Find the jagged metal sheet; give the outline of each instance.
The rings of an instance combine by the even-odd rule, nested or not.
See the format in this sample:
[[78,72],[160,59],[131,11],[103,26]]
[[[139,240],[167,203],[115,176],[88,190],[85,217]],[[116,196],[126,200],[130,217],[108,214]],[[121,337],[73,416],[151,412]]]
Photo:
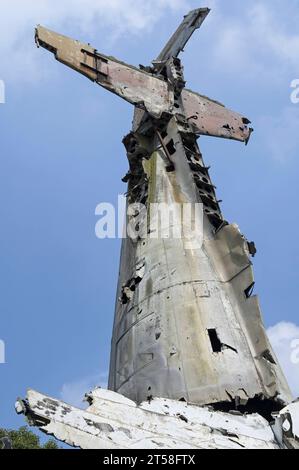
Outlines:
[[210,11],[210,9],[206,8],[200,8],[190,12],[185,16],[183,21],[161,52],[154,63],[159,63],[167,61],[173,57],[177,57],[184,48],[186,44],[196,29],[200,28],[203,22],[206,18]]
[[[163,113],[175,113],[173,90],[169,82],[132,66],[123,63],[114,58],[100,54],[91,46],[56,33],[38,25],[36,32],[36,43],[55,54],[56,59],[92,80],[111,92],[116,94],[130,103],[141,107],[156,119],[160,118]],[[244,142],[248,141],[251,131],[247,125],[249,121],[241,115],[226,108],[221,104],[188,90],[183,90],[183,104],[186,114],[198,134],[231,139]]]
[[246,118],[235,112],[229,110],[222,104],[193,92],[185,89],[182,94],[182,98],[184,106],[185,113],[188,120],[194,127],[195,132],[200,135],[204,135],[230,139],[248,143],[252,130],[248,125],[251,122]]
[[133,402],[111,391],[96,389],[88,395],[90,406],[84,411],[29,389],[26,401],[20,400],[16,403],[17,412],[26,414],[30,424],[39,426],[41,430],[72,446],[84,449],[279,449],[279,445],[268,422],[260,416],[256,414],[245,416],[214,411],[212,409],[189,405],[185,403],[158,398],[138,406]]
[[[120,275],[113,331],[109,387],[139,403],[151,395],[176,399],[184,399],[188,402],[201,404],[238,401],[242,404],[259,397],[288,404],[292,398],[283,374],[268,339],[262,322],[257,296],[246,297],[245,292],[254,282],[251,259],[246,240],[236,225],[225,225],[215,233],[214,227],[209,223],[208,216],[211,211],[216,216],[215,210],[206,208],[203,224],[203,241],[196,233],[193,239],[167,237],[148,237],[133,242],[128,238],[123,240]],[[162,149],[155,151],[145,163],[143,177],[137,167],[138,185],[146,184],[148,193],[147,204],[163,203],[167,206],[177,203],[199,202],[198,189],[193,180],[193,172],[185,155],[184,143],[174,118],[168,123],[164,146],[175,141],[175,151],[171,158],[176,171],[169,173],[165,165],[165,156]],[[209,334],[213,330],[222,345],[220,351],[214,352]],[[149,221],[146,213],[137,219],[141,229]],[[216,197],[209,192],[209,199],[217,210]],[[144,267],[141,279],[137,269],[142,263]],[[164,220],[165,230],[169,229],[168,220]],[[124,289],[132,292],[124,297]],[[150,218],[159,217],[151,211]],[[141,149],[137,145],[135,150],[138,155]],[[204,178],[209,182],[207,172]],[[133,281],[138,278],[138,285]]]
[[162,112],[169,110],[170,105],[168,88],[166,82],[136,68],[123,63],[113,58],[97,53],[96,49],[87,44],[80,43],[80,42],[54,32],[40,26],[36,28],[36,41],[38,45],[54,53],[57,60],[79,72],[91,80],[98,83],[106,89],[116,94],[127,101],[132,104],[143,106],[150,114],[157,118],[161,116]]
[[274,415],[275,421],[273,428],[277,440],[281,446],[284,446],[289,449],[295,449],[299,450],[299,398],[297,400],[290,404],[284,408],[278,413]]

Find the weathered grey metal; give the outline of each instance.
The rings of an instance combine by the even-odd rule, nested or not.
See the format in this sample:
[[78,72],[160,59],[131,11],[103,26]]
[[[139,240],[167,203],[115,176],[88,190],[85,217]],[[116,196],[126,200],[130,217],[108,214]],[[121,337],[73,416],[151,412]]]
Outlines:
[[111,391],[97,389],[86,395],[90,406],[84,411],[29,389],[26,401],[20,400],[16,403],[16,410],[20,413],[25,413],[30,423],[34,424],[38,423],[41,430],[70,445],[87,449],[221,449],[274,449],[285,448],[285,444],[277,442],[272,429],[268,421],[257,414],[246,415],[226,413],[215,411],[211,408],[194,406],[177,401],[159,398],[153,399],[151,403],[145,402],[139,405]]
[[203,22],[206,18],[210,11],[210,8],[200,8],[190,12],[185,16],[183,21],[161,52],[157,58],[153,63],[158,64],[165,62],[174,57],[178,57],[179,53],[184,50],[183,49],[196,29],[200,28]]
[[[199,134],[248,142],[252,129],[248,128],[250,121],[215,101],[186,89],[182,65],[177,56],[195,29],[199,27],[208,13],[208,9],[199,9],[189,14],[152,66],[136,68],[98,53],[94,48],[57,34],[39,26],[36,31],[36,42],[54,53],[57,59],[134,105],[135,109],[132,131],[124,140],[130,168],[123,181],[128,182],[127,203],[127,225],[135,228],[135,236],[123,239],[111,351],[109,389],[134,401],[127,411],[128,418],[133,406],[132,423],[145,406],[144,402],[157,398],[175,400],[175,409],[186,406],[179,401],[197,405],[198,413],[206,413],[199,405],[211,405],[215,411],[210,414],[211,423],[218,411],[238,410],[244,413],[258,413],[269,421],[275,411],[278,421],[284,418],[279,411],[292,400],[289,388],[266,335],[257,297],[252,295],[254,284],[251,258],[256,252],[254,244],[248,242],[235,224],[228,224],[223,217],[213,184],[197,143]],[[86,437],[99,427],[87,422],[84,412],[66,410],[63,404],[56,402],[52,414],[49,400],[39,400],[35,392],[30,392],[28,400],[18,409],[31,417],[33,422],[60,438],[69,432],[74,444],[86,447]],[[162,203],[167,207],[173,204],[201,204],[203,208],[203,222],[198,232],[180,237],[164,237],[168,230],[178,227],[164,218],[157,237],[150,223],[159,220],[158,205]],[[284,445],[282,427],[278,422],[275,445],[270,436],[264,439],[264,447]],[[107,426],[104,435],[100,432],[92,442],[97,446],[107,446]],[[111,425],[103,408],[90,408],[87,413],[94,413]],[[126,443],[129,447],[138,445],[112,435],[111,447]],[[205,444],[218,447],[227,445],[212,440]],[[256,433],[256,442],[247,445],[261,446]],[[199,440],[204,431],[196,427]],[[252,419],[243,415],[243,423]],[[52,415],[45,425],[44,417]],[[262,424],[263,432],[270,426]],[[163,417],[163,427],[169,420]],[[178,436],[177,447],[182,444]],[[195,447],[201,444],[194,440]],[[153,432],[159,434],[156,426]]]
[[[118,96],[148,112],[151,117],[159,119],[164,114],[171,116],[173,113],[177,113],[177,104],[173,87],[171,82],[160,77],[162,76],[150,73],[119,61],[117,59],[100,54],[91,46],[58,34],[39,25],[36,30],[36,41],[38,45],[52,52],[57,60],[70,67]],[[239,114],[229,110],[219,103],[184,88],[182,92],[182,111],[188,118],[193,127],[196,134],[227,138],[247,142],[252,129],[248,129],[249,120]]]
[[[154,151],[150,156],[143,158],[143,174],[137,165],[131,164],[128,204],[145,200],[149,209],[156,203],[193,203],[200,202],[204,204],[203,245],[197,232],[195,240],[158,237],[144,237],[143,228],[151,218],[157,217],[155,211],[139,215],[134,222],[140,226],[140,240],[124,239],[120,264],[121,268],[113,333],[109,388],[140,403],[150,396],[167,397],[198,404],[229,403],[233,406],[246,405],[256,399],[255,407],[265,408],[265,400],[269,400],[274,409],[290,401],[291,396],[283,375],[265,333],[257,297],[249,294],[254,281],[248,243],[236,225],[228,225],[223,219],[213,186],[194,137],[190,131],[181,127],[177,117],[172,117],[164,131],[164,147],[172,149],[171,161],[174,171],[169,171],[163,148]],[[141,141],[136,132],[126,143],[129,161],[134,162],[134,158],[141,153]],[[219,339],[221,346],[215,351],[212,335]],[[191,241],[199,241],[197,249],[190,249]],[[142,154],[151,153],[146,141]],[[141,265],[145,268],[141,276],[135,269]],[[131,192],[131,187],[138,187],[138,192]],[[157,139],[154,147],[160,146]]]
[[285,407],[280,412],[273,415],[275,420],[272,426],[276,437],[277,442],[282,446],[284,446],[289,449],[299,449],[299,398],[297,400]]

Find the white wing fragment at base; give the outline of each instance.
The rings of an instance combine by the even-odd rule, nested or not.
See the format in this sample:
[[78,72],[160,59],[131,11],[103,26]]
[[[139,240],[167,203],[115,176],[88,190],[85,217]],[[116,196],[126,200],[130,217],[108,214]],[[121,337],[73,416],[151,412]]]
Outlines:
[[[236,413],[227,413],[215,411],[208,407],[201,407],[174,400],[158,398],[145,402],[138,406],[132,401],[114,392],[102,389],[96,389],[85,396],[90,405],[86,410],[82,410],[32,390],[28,391],[27,400],[18,400],[16,404],[17,413],[24,413],[27,417],[30,424],[37,426],[43,431],[70,445],[84,449],[211,449],[277,449],[286,447],[285,439],[288,439],[284,430],[286,426],[284,414],[290,413],[294,418],[298,415],[299,403],[294,403],[280,413],[276,420],[276,433],[267,421],[258,414],[244,415]],[[298,435],[292,437],[294,447],[298,446]],[[280,442],[278,438],[280,426],[282,438]]]

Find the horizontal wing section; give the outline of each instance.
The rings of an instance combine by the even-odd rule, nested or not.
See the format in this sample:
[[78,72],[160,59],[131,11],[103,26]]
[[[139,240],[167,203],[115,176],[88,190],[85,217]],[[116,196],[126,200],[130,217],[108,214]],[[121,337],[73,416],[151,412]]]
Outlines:
[[[58,34],[40,26],[36,30],[36,43],[53,53],[57,60],[77,71],[128,102],[147,111],[154,118],[160,118],[163,112],[168,113],[173,113],[173,91],[169,83],[151,74],[107,56],[98,53],[96,49],[89,45]],[[181,92],[186,116],[199,134],[238,140],[247,142],[250,136],[251,131],[247,126],[250,121],[239,114],[229,110],[222,105],[205,97],[185,89]]]
[[169,97],[170,95],[167,82],[139,69],[121,62],[116,59],[98,53],[96,49],[89,45],[56,33],[38,25],[36,32],[36,41],[38,45],[48,50],[54,54],[57,60],[68,66],[117,95],[134,105],[140,106],[150,113],[154,117],[159,118],[163,112],[169,111],[170,106]]
[[247,126],[251,123],[248,119],[237,113],[228,109],[220,103],[186,89],[183,89],[182,96],[185,112],[189,123],[195,127],[197,133],[201,135],[206,135],[223,138],[231,139],[247,143],[253,130]]
[[196,29],[200,28],[200,27],[211,10],[208,8],[200,8],[190,12],[190,13],[185,16],[183,21],[166,45],[159,55],[154,63],[166,62],[173,57],[177,57],[184,48],[186,44]]

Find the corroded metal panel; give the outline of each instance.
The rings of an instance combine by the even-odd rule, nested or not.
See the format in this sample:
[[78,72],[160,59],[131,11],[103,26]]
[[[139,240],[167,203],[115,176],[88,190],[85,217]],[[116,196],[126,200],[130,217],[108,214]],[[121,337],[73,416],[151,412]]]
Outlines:
[[[186,148],[197,149],[198,168],[205,168],[196,140],[179,134],[177,121],[174,117],[169,123],[164,134],[164,148],[168,147],[170,142],[175,142],[171,161],[175,170],[171,173],[167,169],[163,147],[153,153],[144,166],[146,178],[142,176],[148,185],[147,207],[154,203],[164,203],[168,206],[174,203],[199,203],[204,201],[203,241],[198,232],[195,237],[199,247],[190,249],[190,239],[156,238],[151,235],[133,242],[129,239],[123,239],[120,280],[113,332],[109,387],[139,403],[151,396],[161,396],[200,404],[228,402],[244,405],[261,396],[261,409],[263,400],[273,400],[273,406],[279,407],[279,401],[286,404],[292,397],[265,333],[257,298],[249,296],[249,289],[254,282],[248,242],[236,225],[224,224],[215,193],[209,179],[209,173],[205,171],[205,182],[198,182],[192,156],[186,157]],[[140,276],[135,269],[142,264],[143,270],[140,282],[124,297],[124,289],[130,289],[130,280]],[[137,220],[141,230],[149,217],[154,218],[157,214],[149,211]],[[213,336],[219,343],[219,351],[213,345]],[[164,228],[169,229],[167,220]]]
[[201,135],[205,135],[230,139],[248,143],[252,129],[248,128],[249,120],[245,117],[228,109],[223,105],[215,101],[188,90],[185,89],[182,94],[183,103],[186,116],[193,125],[197,134]]
[[36,41],[38,45],[54,53],[57,60],[70,67],[110,91],[116,94],[127,101],[132,104],[141,106],[149,112],[152,116],[159,118],[163,112],[168,112],[170,107],[172,96],[171,92],[166,81],[160,79],[135,67],[123,63],[114,58],[100,54],[91,46],[72,39],[49,30],[39,25],[36,30]]
[[[36,32],[36,43],[53,53],[58,61],[72,68],[111,92],[116,94],[130,103],[142,108],[155,118],[160,118],[163,113],[177,113],[174,103],[174,92],[169,82],[137,68],[121,62],[116,59],[98,53],[96,49],[89,45],[56,33],[38,25]],[[226,108],[221,104],[188,90],[183,90],[182,95],[183,105],[186,116],[194,126],[194,131],[199,135],[206,135],[225,138],[247,142],[250,136],[251,131],[248,127],[249,120],[238,114]]]

